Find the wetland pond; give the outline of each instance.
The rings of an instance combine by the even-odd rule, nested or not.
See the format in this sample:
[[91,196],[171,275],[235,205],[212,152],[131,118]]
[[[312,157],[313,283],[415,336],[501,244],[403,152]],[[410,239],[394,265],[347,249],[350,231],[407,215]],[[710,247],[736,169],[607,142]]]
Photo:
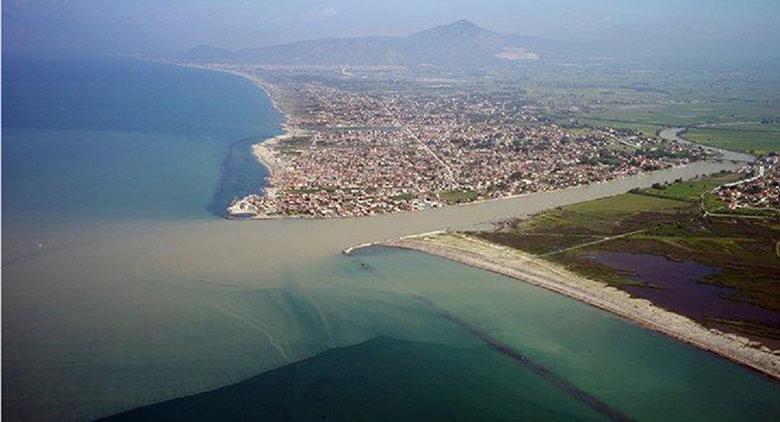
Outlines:
[[593,261],[603,264],[644,284],[644,286],[628,286],[624,289],[634,296],[643,298],[667,309],[698,319],[745,320],[771,326],[780,326],[780,313],[734,300],[735,289],[706,283],[706,278],[718,274],[720,269],[703,265],[693,261],[674,261],[662,256],[647,254],[624,252],[599,252],[592,257]]

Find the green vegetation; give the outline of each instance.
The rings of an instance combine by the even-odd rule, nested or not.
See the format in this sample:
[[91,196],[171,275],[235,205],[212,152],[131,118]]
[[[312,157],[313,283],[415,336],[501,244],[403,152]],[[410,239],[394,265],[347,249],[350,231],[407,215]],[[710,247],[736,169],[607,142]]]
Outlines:
[[683,136],[686,140],[730,150],[750,152],[758,155],[780,151],[780,124],[776,123],[769,124],[749,124],[699,128],[690,128]]
[[[594,201],[590,201],[554,209],[537,215],[530,219],[512,221],[501,230],[490,232],[480,232],[475,235],[490,241],[517,248],[535,254],[545,254],[614,236],[646,229],[649,225],[675,221],[682,215],[688,215],[693,205],[690,203],[634,193],[628,193]],[[614,279],[616,285],[626,283],[627,279],[623,276]],[[589,275],[597,275],[581,266],[581,270]],[[600,276],[606,273],[591,265]],[[575,261],[567,260],[567,266],[575,265]]]
[[[780,216],[755,214],[751,218],[703,216],[702,200],[708,208],[721,209],[722,205],[716,197],[704,194],[722,184],[738,179],[739,174],[725,173],[715,176],[654,187],[616,196],[554,209],[523,220],[516,220],[503,224],[497,231],[472,233],[486,240],[541,255],[587,277],[601,280],[619,288],[638,284],[632,276],[595,261],[592,256],[604,251],[659,255],[675,261],[694,261],[721,271],[705,278],[702,282],[734,289],[728,299],[747,303],[780,312]],[[724,330],[730,329],[769,342],[780,332],[780,328],[741,321],[701,321],[705,324]]]
[[638,131],[648,137],[654,137],[665,127],[661,125],[642,123],[637,123],[602,119],[592,118],[584,118],[577,121],[581,124],[593,127],[602,127],[606,126],[618,129],[629,129]]
[[[702,195],[721,185],[739,180],[742,176],[732,173],[724,173],[719,175],[715,176],[687,181],[682,181],[669,185],[655,185],[651,188],[634,191],[635,193],[680,201],[693,202],[701,201]],[[709,197],[714,200],[718,201],[716,197]]]
[[447,202],[449,204],[455,204],[469,202],[473,201],[477,199],[477,193],[472,190],[452,190],[450,191],[445,191],[439,192],[438,196],[440,200]]
[[633,191],[631,193],[700,204],[700,210],[723,215],[727,214],[737,217],[743,216],[754,217],[772,217],[777,215],[776,211],[769,209],[728,209],[720,198],[713,193],[714,189],[724,184],[734,182],[746,176],[728,172],[723,174],[702,179],[687,181],[682,181],[669,185],[656,184],[651,188]]
[[643,103],[644,99],[637,103],[626,105],[614,105],[580,117],[602,122],[601,126],[606,124],[613,126],[617,123],[640,125],[689,126],[708,124],[717,124],[741,122],[758,122],[764,120],[777,120],[780,115],[780,108],[739,101],[694,101],[669,104]]
[[763,339],[770,339],[780,343],[780,328],[767,326],[744,321],[738,321],[714,318],[706,318],[705,325],[720,329],[721,331],[734,332],[746,336],[757,336]]
[[308,149],[312,141],[310,136],[295,136],[283,140],[277,143],[276,148],[284,153],[291,153],[295,151],[300,150]]
[[[695,72],[681,68],[660,70],[617,68],[595,72],[591,70],[572,67],[528,76],[520,81],[528,100],[550,107],[551,114],[562,126],[609,127],[636,130],[647,136],[653,136],[664,127],[691,127],[712,124],[736,124],[733,128],[754,131],[768,129],[761,122],[780,122],[780,86],[776,72],[748,66],[739,72],[720,70],[700,70]],[[735,150],[777,151],[777,137],[770,134],[749,134],[727,133],[724,138],[731,139]],[[728,146],[720,141],[721,134],[707,134],[715,145]],[[739,137],[750,136],[749,143]],[[755,122],[755,125],[742,125],[746,122]],[[567,105],[569,109],[562,109],[560,105]]]
[[692,205],[680,201],[632,193],[628,193],[594,201],[590,201],[552,210],[537,216],[523,223],[521,230],[527,232],[610,236],[644,228],[644,222],[673,219],[677,213],[682,212]]
[[617,288],[624,288],[630,286],[639,287],[643,287],[644,284],[634,279],[630,273],[623,273],[603,264],[583,258],[582,254],[578,252],[569,252],[556,255],[553,260],[557,263],[564,266],[569,270],[594,280],[599,280]]
[[413,199],[414,198],[412,194],[406,193],[402,194],[400,194],[392,197],[391,199],[395,200],[396,201],[408,201]]

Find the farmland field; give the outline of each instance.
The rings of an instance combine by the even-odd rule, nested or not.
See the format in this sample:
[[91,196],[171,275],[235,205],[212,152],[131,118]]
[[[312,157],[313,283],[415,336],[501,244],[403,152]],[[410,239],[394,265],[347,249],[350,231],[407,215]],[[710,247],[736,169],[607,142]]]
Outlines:
[[750,152],[758,155],[780,151],[780,123],[773,123],[769,124],[756,124],[728,125],[713,127],[691,128],[682,136],[688,140],[730,150]]

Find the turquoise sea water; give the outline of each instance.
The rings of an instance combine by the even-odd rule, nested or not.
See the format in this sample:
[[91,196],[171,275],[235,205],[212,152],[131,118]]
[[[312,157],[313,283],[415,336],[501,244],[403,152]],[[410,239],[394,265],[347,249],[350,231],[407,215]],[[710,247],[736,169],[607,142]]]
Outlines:
[[[434,420],[603,419],[624,417],[645,420],[775,420],[780,413],[780,386],[762,376],[569,299],[514,280],[417,253],[370,247],[349,258],[339,252],[349,245],[437,227],[442,218],[423,214],[337,221],[227,221],[217,216],[231,195],[256,188],[263,171],[247,154],[251,141],[278,133],[279,118],[263,93],[244,80],[231,75],[117,59],[16,59],[3,62],[3,352],[2,405],[5,418],[32,420],[88,420],[128,411],[116,417],[127,420],[322,419]],[[466,218],[446,213],[448,222],[461,218],[479,222],[496,217],[479,209]]]

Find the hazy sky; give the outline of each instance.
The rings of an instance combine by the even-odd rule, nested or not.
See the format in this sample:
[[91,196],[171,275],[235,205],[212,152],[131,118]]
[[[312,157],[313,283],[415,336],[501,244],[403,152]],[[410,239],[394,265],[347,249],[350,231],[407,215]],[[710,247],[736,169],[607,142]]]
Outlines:
[[3,0],[3,46],[5,50],[56,51],[83,53],[126,51],[161,52],[179,50],[202,44],[234,49],[252,47],[329,36],[348,36],[381,34],[404,35],[436,25],[464,18],[491,29],[504,32],[553,36],[584,36],[599,30],[620,27],[706,38],[743,37],[767,40],[780,38],[780,0],[554,0],[550,1],[512,0],[376,0]]

